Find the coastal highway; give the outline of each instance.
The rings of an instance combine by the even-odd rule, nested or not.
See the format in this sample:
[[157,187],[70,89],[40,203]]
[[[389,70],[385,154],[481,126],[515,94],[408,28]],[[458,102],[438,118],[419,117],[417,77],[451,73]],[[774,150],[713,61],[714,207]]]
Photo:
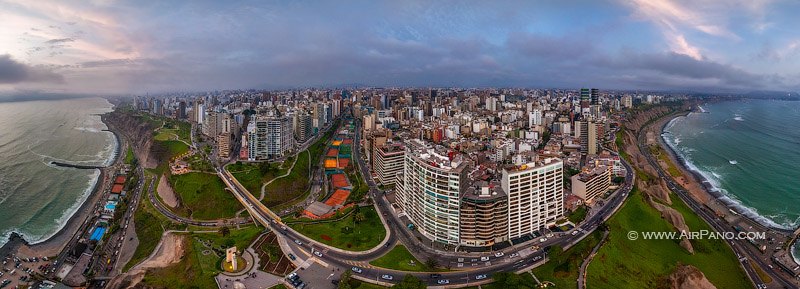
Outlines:
[[[670,190],[671,190],[692,209],[693,212],[698,215],[707,223],[718,232],[734,232],[731,225],[720,219],[692,197],[683,187],[677,184],[671,176],[661,167],[650,153],[645,143],[643,133],[645,129],[638,131],[637,140],[639,149],[646,158],[652,167],[654,167],[659,177],[665,181]],[[780,286],[774,288],[798,288],[792,281],[785,279],[783,275],[771,268],[756,254],[749,249],[750,245],[743,240],[726,240],[726,242],[738,256],[745,256],[744,261],[740,261],[740,265],[757,288],[760,286],[765,287],[764,282],[747,262],[756,262],[759,267],[780,284],[770,284]],[[660,131],[664,131],[662,126]]]
[[[626,182],[607,200],[605,205],[579,225],[576,235],[561,233],[557,234],[543,242],[535,240],[490,253],[471,253],[438,251],[422,245],[396,216],[390,210],[390,205],[378,190],[368,171],[365,163],[358,153],[361,149],[357,147],[353,150],[362,174],[370,187],[370,196],[374,199],[377,210],[384,215],[389,230],[384,244],[363,252],[354,252],[333,248],[310,239],[281,224],[279,217],[248,192],[225,169],[217,168],[217,173],[238,199],[258,222],[291,240],[298,240],[302,245],[291,242],[287,242],[299,251],[309,256],[319,249],[323,257],[313,256],[328,264],[347,270],[351,267],[360,265],[364,272],[356,274],[366,279],[386,283],[395,283],[400,281],[403,275],[410,273],[432,286],[438,285],[438,280],[447,279],[450,285],[483,282],[488,280],[475,280],[476,276],[484,274],[489,275],[496,272],[519,271],[546,260],[546,252],[542,250],[533,250],[529,247],[534,245],[544,248],[555,245],[566,247],[576,243],[593,231],[619,208],[632,187],[633,172],[629,165],[623,161],[627,171]],[[455,264],[452,268],[462,270],[451,272],[441,272],[441,277],[433,278],[427,273],[415,273],[379,268],[369,268],[364,264],[387,253],[398,240],[419,256],[434,258],[442,265]],[[386,274],[394,276],[394,280],[384,280],[379,277]],[[359,136],[357,128],[354,144],[359,145]],[[503,251],[503,256],[493,255]]]

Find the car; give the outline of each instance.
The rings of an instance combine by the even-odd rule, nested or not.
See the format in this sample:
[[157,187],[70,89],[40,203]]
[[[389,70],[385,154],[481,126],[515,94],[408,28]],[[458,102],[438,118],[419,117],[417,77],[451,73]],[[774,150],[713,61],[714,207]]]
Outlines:
[[356,273],[363,273],[363,270],[361,268],[357,267],[352,267],[351,270],[352,271]]
[[448,284],[450,283],[448,279],[441,279],[443,280],[439,280],[438,279],[437,284],[443,285]]
[[384,274],[380,276],[382,277],[381,278],[385,280],[393,280],[393,276],[388,274]]
[[297,273],[291,273],[285,277],[290,280],[294,280],[299,279],[299,275],[298,277]]
[[576,230],[572,232],[571,235],[574,236],[580,233],[578,232],[580,231]]
[[314,254],[319,257],[322,257],[323,256],[321,252],[319,251],[314,251]]
[[487,278],[488,276],[485,274],[479,274],[481,275],[476,275],[475,278],[475,280],[482,280]]
[[298,245],[302,245],[303,243],[299,240],[295,239],[294,242]]
[[436,279],[441,277],[441,274],[433,273],[434,274],[430,274],[430,278]]
[[498,258],[504,256],[504,253],[502,252],[498,252],[494,254],[496,258],[497,256]]
[[514,258],[519,256],[519,253],[513,253],[509,255],[509,258]]
[[488,256],[484,256],[479,259],[482,261],[489,261],[489,257]]
[[547,241],[547,238],[544,237],[539,239],[540,243],[543,243]]
[[288,256],[291,260],[296,260],[296,257],[291,253],[289,253]]

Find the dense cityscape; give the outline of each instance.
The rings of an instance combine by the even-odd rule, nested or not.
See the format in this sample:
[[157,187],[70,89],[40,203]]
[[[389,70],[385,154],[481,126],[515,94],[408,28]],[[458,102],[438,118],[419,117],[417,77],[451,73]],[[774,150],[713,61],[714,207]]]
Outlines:
[[543,1],[406,1],[326,2],[304,1],[0,1],[0,203],[0,289],[90,288],[95,289],[414,289],[425,288],[524,289],[542,288],[773,289],[800,288],[800,163],[799,38],[795,30],[800,1],[740,1],[628,0],[559,2]]

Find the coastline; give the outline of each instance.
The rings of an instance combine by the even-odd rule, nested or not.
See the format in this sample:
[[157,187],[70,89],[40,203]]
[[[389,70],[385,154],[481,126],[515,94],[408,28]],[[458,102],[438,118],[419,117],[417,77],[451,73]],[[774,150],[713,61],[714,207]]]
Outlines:
[[[27,247],[40,255],[49,257],[56,256],[62,252],[70,240],[74,239],[80,231],[79,229],[86,223],[87,219],[102,196],[103,184],[108,180],[109,176],[108,168],[98,168],[100,173],[92,187],[89,195],[77,209],[55,233],[43,240],[33,243],[31,243],[22,236],[16,232],[13,232],[6,243],[0,249],[0,253],[5,254],[18,251],[22,247]],[[115,150],[109,162],[109,166],[121,161],[121,153],[123,144],[118,133],[110,127],[103,116],[101,114],[101,121],[105,124],[108,129],[103,131],[109,131],[115,136]]]
[[682,183],[682,185],[693,181],[699,184],[705,194],[710,197],[704,201],[712,200],[716,200],[720,202],[730,209],[749,219],[755,223],[767,229],[788,233],[792,233],[794,229],[790,228],[781,227],[777,224],[770,224],[767,218],[757,214],[751,210],[748,210],[746,205],[736,202],[732,198],[716,188],[707,178],[687,164],[688,161],[678,153],[675,150],[669,143],[664,140],[663,133],[670,133],[666,131],[668,125],[678,118],[685,117],[691,113],[701,113],[694,110],[684,113],[676,114],[664,119],[660,125],[658,141],[667,153],[670,159],[684,174],[688,173],[691,177]]

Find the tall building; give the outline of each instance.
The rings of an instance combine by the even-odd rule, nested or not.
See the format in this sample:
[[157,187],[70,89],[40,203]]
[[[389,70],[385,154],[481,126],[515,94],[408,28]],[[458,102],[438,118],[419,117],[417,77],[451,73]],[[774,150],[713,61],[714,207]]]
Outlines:
[[602,136],[602,124],[591,120],[584,119],[575,122],[574,136],[580,139],[581,153],[585,155],[596,155],[600,150],[600,139]]
[[178,118],[181,119],[185,119],[187,118],[186,109],[186,102],[184,101],[180,101],[179,103],[178,114]]
[[538,125],[542,125],[542,111],[538,109],[534,109],[530,111],[529,116],[529,127],[533,127]]
[[582,172],[571,177],[572,189],[572,193],[582,199],[587,203],[591,203],[598,197],[603,195],[609,189],[611,178],[610,170],[604,165],[586,168]]
[[313,132],[313,125],[312,116],[305,112],[299,112],[294,115],[295,123],[294,127],[295,129],[295,136],[298,143],[303,143],[312,138]]
[[467,189],[461,200],[460,211],[460,243],[465,246],[482,247],[494,245],[508,240],[508,207],[507,196],[503,191],[499,184],[491,184],[484,181],[477,181]]
[[218,157],[221,159],[226,159],[230,157],[231,148],[230,147],[230,134],[227,134],[223,133],[218,135],[216,139],[217,139]]
[[460,199],[468,186],[468,168],[472,165],[461,155],[449,156],[442,146],[435,147],[418,139],[411,139],[406,146],[403,180],[402,185],[398,187],[397,197],[398,203],[422,235],[433,241],[450,245],[460,245],[459,222]]
[[267,149],[266,153],[269,158],[276,158],[284,156],[294,148],[294,132],[292,129],[292,119],[287,116],[275,116],[267,119],[267,133],[266,137]]
[[529,163],[525,165],[511,167],[503,169],[501,182],[503,190],[508,195],[508,235],[510,241],[530,234],[550,225],[554,225],[557,220],[563,216],[563,165],[561,160],[556,158],[547,158],[540,162]]
[[592,88],[590,91],[590,104],[593,105],[600,105],[599,96],[599,89],[595,88]]
[[203,134],[209,137],[215,138],[219,134],[220,130],[219,131],[220,123],[219,125],[221,114],[214,111],[206,111],[204,119],[203,117],[202,130]]
[[581,88],[580,91],[580,107],[583,111],[583,109],[588,109],[589,106],[591,101],[591,90],[587,88]]
[[403,175],[405,148],[401,143],[388,142],[374,150],[374,165],[373,167],[379,182],[384,185],[394,185],[398,180],[398,176]]

